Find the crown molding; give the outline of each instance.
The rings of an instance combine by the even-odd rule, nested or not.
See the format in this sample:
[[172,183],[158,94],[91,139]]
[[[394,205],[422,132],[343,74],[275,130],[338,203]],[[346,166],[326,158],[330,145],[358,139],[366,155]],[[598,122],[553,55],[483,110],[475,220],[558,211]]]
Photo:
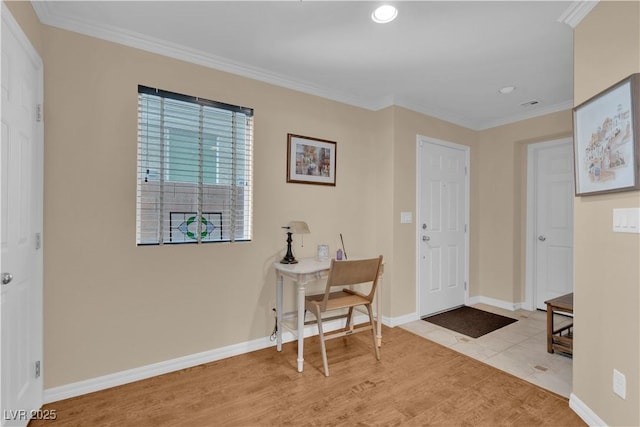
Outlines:
[[474,130],[481,126],[480,122],[465,118],[446,110],[434,108],[426,105],[402,99],[395,99],[394,105],[401,107],[420,113],[463,127]]
[[[202,51],[135,32],[91,21],[73,18],[57,14],[49,1],[30,1],[41,23],[51,26],[168,57],[259,81],[373,111],[377,111],[395,105],[473,130],[481,130],[567,109],[572,107],[572,102],[568,101],[564,103],[493,121],[485,122],[459,116],[449,111],[442,110],[401,99],[392,94],[374,99],[365,99],[351,94],[322,87],[242,63],[206,53]],[[572,11],[571,16],[579,16],[581,20],[598,2],[576,1],[562,16]],[[583,5],[591,5],[588,9]]]
[[480,121],[455,115],[447,111],[435,109],[415,103],[407,102],[403,100],[397,100],[394,105],[398,106],[458,125],[472,130],[479,131],[513,123],[571,109],[573,106],[573,100],[568,100],[555,104],[543,107],[539,107],[493,120]]
[[508,124],[549,114],[569,110],[573,108],[573,100],[568,100],[563,102],[547,106],[535,108],[537,109],[511,115],[506,117],[491,121],[484,122],[482,125],[473,130],[484,130]]
[[98,22],[73,18],[56,14],[47,1],[31,1],[39,20],[44,24],[134,48],[222,71],[309,94],[372,110],[380,108],[380,102],[371,102],[341,91],[330,90],[304,81],[298,80],[239,62],[206,53],[202,51],[185,46],[116,27],[102,24]]
[[49,2],[43,1],[38,1],[32,0],[30,3],[37,15],[39,20],[43,23],[53,15],[49,6]]
[[578,25],[597,4],[598,4],[599,0],[593,0],[585,1],[581,0],[579,1],[574,1],[561,15],[557,21],[568,25],[574,30]]

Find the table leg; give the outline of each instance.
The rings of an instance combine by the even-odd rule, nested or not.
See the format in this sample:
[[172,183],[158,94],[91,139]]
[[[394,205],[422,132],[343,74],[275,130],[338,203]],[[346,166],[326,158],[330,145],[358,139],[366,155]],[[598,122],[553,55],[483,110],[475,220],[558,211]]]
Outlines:
[[297,321],[298,343],[298,356],[297,360],[298,368],[298,372],[302,372],[304,364],[304,330],[305,298],[305,283],[297,283],[297,314],[298,312]]
[[549,353],[553,353],[553,345],[552,347],[553,339],[553,310],[553,306],[549,305],[547,305],[547,352]]
[[282,351],[282,336],[283,296],[283,276],[280,274],[276,274],[276,333],[277,351]]
[[380,277],[378,281],[378,288],[375,296],[376,302],[376,327],[377,343],[378,347],[381,347],[382,343],[382,306],[380,294],[382,291],[382,277]]

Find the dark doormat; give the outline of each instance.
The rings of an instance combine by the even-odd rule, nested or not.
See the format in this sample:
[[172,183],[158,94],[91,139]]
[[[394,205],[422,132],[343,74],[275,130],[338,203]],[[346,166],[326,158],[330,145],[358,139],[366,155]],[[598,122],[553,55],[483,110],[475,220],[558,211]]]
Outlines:
[[452,310],[423,318],[423,320],[460,333],[473,338],[477,338],[488,333],[501,328],[517,321],[517,319],[510,318],[470,307],[464,306]]

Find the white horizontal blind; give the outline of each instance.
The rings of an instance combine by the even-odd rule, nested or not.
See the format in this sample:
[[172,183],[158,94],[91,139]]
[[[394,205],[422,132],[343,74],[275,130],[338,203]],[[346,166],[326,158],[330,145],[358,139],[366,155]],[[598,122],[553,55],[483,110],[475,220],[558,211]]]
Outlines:
[[191,243],[250,240],[252,232],[252,158],[253,110],[139,85],[138,97],[137,244]]

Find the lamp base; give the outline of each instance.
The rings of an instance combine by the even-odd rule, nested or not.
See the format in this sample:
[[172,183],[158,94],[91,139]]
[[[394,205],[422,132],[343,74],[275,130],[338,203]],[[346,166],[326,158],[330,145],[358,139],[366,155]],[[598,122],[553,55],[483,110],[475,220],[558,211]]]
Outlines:
[[287,232],[287,252],[283,259],[279,263],[286,264],[293,264],[298,263],[298,262],[293,255],[291,243],[292,243],[292,234],[291,232]]

